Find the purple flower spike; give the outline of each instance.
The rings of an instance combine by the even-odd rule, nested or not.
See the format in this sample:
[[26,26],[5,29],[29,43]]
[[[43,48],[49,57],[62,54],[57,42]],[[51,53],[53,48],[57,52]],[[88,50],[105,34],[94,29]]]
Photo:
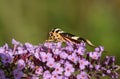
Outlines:
[[69,63],[65,63],[65,74],[64,72],[65,76],[70,76],[75,70],[72,65],[72,64]]
[[1,54],[0,55],[0,56],[2,59],[3,64],[10,63],[12,62],[12,57],[9,55],[11,54],[5,53]]
[[77,79],[89,79],[88,74],[85,72],[81,72],[81,73],[77,75]]
[[92,59],[97,60],[98,60],[98,59],[101,55],[101,53],[97,52],[90,52],[89,55]]
[[67,46],[65,47],[68,52],[72,52],[74,49],[72,44],[71,43],[67,43]]
[[72,54],[68,56],[68,59],[75,63],[77,63],[78,59],[77,55],[75,54],[77,53],[72,53]]
[[50,76],[52,76],[48,70],[46,71],[44,71],[43,76],[44,79],[48,79],[52,77]]
[[19,42],[14,39],[12,39],[12,44],[17,45],[21,44],[19,43],[21,42]]
[[5,53],[5,49],[2,47],[0,47],[0,53],[1,55],[4,51]]
[[36,69],[35,72],[37,75],[42,75],[43,73],[43,69],[44,68],[40,67]]
[[[48,57],[47,54],[45,52],[40,52],[40,54],[43,62],[46,62],[48,60]],[[40,57],[37,57],[40,58]],[[39,56],[39,55],[38,55]]]
[[79,59],[79,67],[81,70],[85,69],[85,65],[86,66],[90,63],[86,60],[84,59]]
[[3,70],[0,69],[0,79],[5,79],[5,75]]
[[62,68],[60,63],[57,63],[54,68],[56,69],[51,73],[54,74],[62,74],[63,70],[63,68]]
[[61,53],[60,49],[54,49],[52,50],[54,54],[55,55],[59,55]]
[[21,79],[23,77],[24,73],[21,71],[17,69],[16,68],[13,72],[14,76],[14,79]]
[[53,68],[54,67],[56,63],[55,63],[53,58],[50,58],[47,62],[46,64],[48,67]]
[[115,64],[115,56],[106,56],[102,61],[102,55],[104,51],[104,47],[100,46],[95,48],[94,51],[88,51],[86,45],[86,43],[82,41],[80,44],[76,44],[71,42],[65,42],[63,46],[62,44],[64,43],[60,42],[46,42],[42,44],[37,45],[33,45],[29,43],[22,44],[14,39],[12,41],[13,46],[14,44],[13,48],[10,48],[7,43],[4,46],[0,47],[0,79],[43,79],[91,79],[95,78],[98,79],[103,78],[106,76],[108,76],[114,79],[119,77],[120,76],[117,71],[120,69],[120,66]]
[[69,55],[65,52],[63,50],[60,54],[60,58],[66,59],[68,56]]
[[78,54],[80,55],[84,55],[86,49],[84,47],[80,46],[77,51]]
[[61,48],[62,44],[62,42],[58,42],[57,44],[56,42],[56,48]]
[[17,65],[18,69],[22,70],[21,69],[25,68],[26,65],[24,60],[20,59],[20,61],[19,59],[17,63],[18,67]]
[[34,76],[30,79],[39,79],[39,77],[35,76]]
[[61,77],[59,75],[55,74],[53,74],[50,79],[61,79]]

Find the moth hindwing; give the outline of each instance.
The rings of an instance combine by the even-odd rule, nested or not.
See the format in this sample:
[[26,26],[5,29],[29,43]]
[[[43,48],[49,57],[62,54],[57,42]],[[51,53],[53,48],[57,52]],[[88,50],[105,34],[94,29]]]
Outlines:
[[83,41],[87,43],[89,45],[93,47],[95,47],[90,41],[81,37],[78,37],[70,33],[65,32],[62,30],[58,28],[56,28],[52,29],[49,33],[49,37],[47,41],[53,41],[66,42],[78,43],[82,43],[80,42]]

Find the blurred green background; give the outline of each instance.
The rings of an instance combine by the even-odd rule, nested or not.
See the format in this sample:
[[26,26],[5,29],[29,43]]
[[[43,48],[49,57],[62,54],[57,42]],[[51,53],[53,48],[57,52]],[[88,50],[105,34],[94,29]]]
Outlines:
[[90,40],[96,45],[99,46],[99,45],[103,45],[108,52],[106,55],[115,55],[117,60],[116,63],[120,65],[120,16],[120,0],[0,0],[0,46],[1,46],[5,43],[9,43],[11,46],[11,39],[14,38],[19,41],[23,43],[25,42],[29,42],[33,44],[37,44],[42,43],[47,39],[48,33],[52,28],[58,27],[64,30],[64,31],[72,33],[78,36],[81,36]]

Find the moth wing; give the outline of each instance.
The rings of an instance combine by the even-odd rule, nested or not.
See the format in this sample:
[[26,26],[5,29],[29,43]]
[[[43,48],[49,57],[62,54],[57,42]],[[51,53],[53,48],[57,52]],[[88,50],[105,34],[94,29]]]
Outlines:
[[83,40],[78,40],[79,37],[76,37],[75,35],[68,33],[62,33],[60,34],[64,39],[65,40],[69,42],[79,43]]
[[81,37],[78,37],[72,34],[68,33],[62,33],[60,34],[66,41],[76,43],[80,43],[82,41],[86,42],[87,44],[93,47],[95,47],[90,41]]

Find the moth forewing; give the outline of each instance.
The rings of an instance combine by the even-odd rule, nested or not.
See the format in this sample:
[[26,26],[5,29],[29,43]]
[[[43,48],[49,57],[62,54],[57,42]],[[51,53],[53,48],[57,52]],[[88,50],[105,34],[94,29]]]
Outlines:
[[66,40],[66,42],[79,43],[81,42],[81,40],[73,39],[72,37],[76,36],[69,33],[63,33],[65,34],[60,34],[63,38],[64,36],[64,40]]
[[75,36],[70,38],[77,40],[78,40],[79,37]]

